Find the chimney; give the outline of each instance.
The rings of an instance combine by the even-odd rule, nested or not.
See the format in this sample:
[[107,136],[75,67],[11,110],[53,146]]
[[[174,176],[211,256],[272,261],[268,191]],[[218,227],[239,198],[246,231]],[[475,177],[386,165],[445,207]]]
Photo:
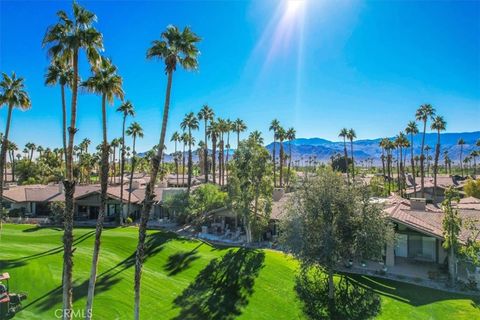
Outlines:
[[426,211],[426,199],[424,198],[410,198],[410,206],[412,211]]
[[285,190],[282,188],[275,188],[273,191],[273,200],[274,202],[278,201],[282,198],[285,193]]

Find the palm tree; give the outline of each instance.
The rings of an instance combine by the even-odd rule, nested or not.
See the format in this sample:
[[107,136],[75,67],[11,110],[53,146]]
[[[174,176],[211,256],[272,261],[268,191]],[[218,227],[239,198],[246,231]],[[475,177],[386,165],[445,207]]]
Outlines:
[[185,179],[186,163],[185,159],[186,147],[188,144],[189,136],[188,138],[188,133],[184,132],[183,133],[181,136],[181,142],[183,143],[182,162],[182,186],[186,185],[185,184]]
[[407,146],[408,146],[409,143],[407,138],[403,132],[400,132],[397,136],[395,140],[395,143],[399,152],[397,176],[398,178],[400,195],[403,196],[403,190],[405,186],[405,174],[404,163],[402,162],[403,156],[403,148]]
[[426,174],[428,177],[430,173],[430,164],[431,156],[429,156],[429,152],[431,149],[432,148],[428,145],[426,145],[424,149],[425,149],[425,158],[427,163],[427,167]]
[[348,184],[350,184],[349,175],[348,155],[347,153],[346,140],[349,134],[349,130],[347,128],[343,128],[340,132],[338,136],[343,138],[344,150],[344,158]]
[[384,179],[384,183],[386,181],[385,176],[386,178],[386,168],[385,163],[386,157],[385,155],[386,147],[388,144],[388,138],[384,138],[380,140],[379,145],[381,147],[382,151],[381,159],[382,163],[382,170]]
[[233,123],[233,131],[236,132],[237,136],[237,149],[240,142],[240,133],[241,133],[247,130],[247,127],[243,120],[242,120],[239,118],[237,118]]
[[225,179],[224,180],[225,166],[225,144],[224,135],[229,129],[227,121],[223,119],[219,118],[217,120],[219,132],[220,141],[219,144],[219,178],[220,185],[224,185]]
[[[122,125],[121,150],[120,169],[120,201],[122,208],[121,213],[121,217],[123,214],[123,194],[124,186],[125,164],[125,152],[126,154],[125,143],[126,120],[128,116],[135,117],[135,112],[134,107],[130,101],[125,101],[118,107],[116,111],[122,114],[123,118]],[[122,223],[123,217],[120,218]]]
[[414,158],[414,154],[413,149],[414,151],[414,146],[413,139],[414,135],[418,134],[418,130],[417,123],[414,121],[410,121],[407,126],[405,130],[406,133],[410,135],[410,143],[411,159],[410,157],[411,162],[413,181],[414,193],[416,197],[416,187],[417,189],[416,180],[415,165]]
[[177,187],[179,183],[179,165],[178,160],[179,162],[177,151],[177,143],[181,141],[181,137],[179,133],[176,130],[172,135],[171,140],[169,140],[174,142],[174,158],[176,169]]
[[274,186],[275,188],[276,186],[276,143],[277,131],[280,126],[280,124],[278,120],[277,119],[273,119],[270,125],[269,130],[269,131],[273,131],[273,138],[274,136],[273,145],[273,151],[272,158],[273,166]]
[[292,152],[291,143],[296,137],[296,132],[294,128],[292,127],[286,131],[286,139],[288,140],[289,154],[289,160],[287,172],[287,186],[289,186],[290,178],[290,174],[292,159]]
[[213,120],[214,116],[214,112],[213,111],[209,106],[205,104],[199,112],[198,115],[198,119],[204,121],[204,134],[205,138],[204,143],[204,166],[205,182],[208,183],[208,133],[207,135],[208,127],[208,122]]
[[249,135],[249,139],[260,145],[263,145],[264,141],[260,131],[256,130],[254,131],[252,131]]
[[151,178],[145,193],[145,200],[143,205],[139,231],[139,239],[136,254],[135,277],[134,290],[135,292],[134,319],[139,320],[140,302],[140,294],[141,272],[143,264],[145,246],[146,228],[154,197],[153,195],[154,187],[163,153],[168,117],[172,79],[173,74],[179,64],[186,70],[193,70],[197,69],[198,63],[197,59],[199,51],[196,45],[201,39],[187,27],[181,32],[176,26],[168,26],[166,31],[161,34],[161,40],[155,40],[147,52],[147,59],[157,58],[163,60],[165,64],[165,71],[167,75],[167,85],[160,140],[156,158],[152,162]]
[[33,154],[36,149],[36,145],[34,143],[30,142],[28,142],[27,144],[26,142],[25,148],[28,152],[28,159],[29,163],[31,163],[33,158]]
[[8,107],[8,111],[5,132],[2,141],[0,155],[0,233],[2,229],[3,201],[4,170],[6,166],[6,155],[9,142],[9,135],[13,109],[16,108],[23,110],[29,110],[31,103],[28,93],[25,91],[24,80],[22,77],[17,78],[16,74],[12,73],[11,77],[4,73],[2,73],[2,81],[0,81],[0,106],[5,105]]
[[462,178],[464,174],[463,165],[463,146],[466,144],[463,138],[460,138],[457,143],[460,147],[460,160],[461,172]]
[[284,155],[284,151],[283,142],[286,138],[286,132],[284,128],[279,126],[276,131],[276,138],[279,142],[280,147],[279,162],[279,185],[281,189],[283,186],[283,173]]
[[[355,163],[353,151],[353,139],[357,138],[356,137],[356,134],[353,128],[352,127],[349,131],[348,129],[347,138],[349,139],[350,143],[351,150],[352,164],[352,180],[354,183],[355,175],[355,168],[354,163]],[[347,170],[348,172],[348,169]]]
[[417,109],[416,114],[416,121],[423,121],[423,129],[420,160],[421,183],[421,190],[422,198],[425,197],[424,186],[424,180],[425,176],[424,171],[424,162],[425,158],[424,154],[425,136],[427,123],[428,119],[432,118],[435,114],[435,109],[429,104],[423,104]]
[[17,145],[14,142],[8,141],[8,147],[7,147],[11,164],[12,168],[12,180],[10,181],[14,182],[15,180],[15,165],[16,167],[15,160],[15,153],[18,149]]
[[387,165],[388,185],[388,194],[390,194],[391,188],[392,174],[393,176],[392,167],[392,160],[393,162],[392,154],[392,150],[395,149],[395,145],[392,140],[387,139],[385,148],[387,153]]
[[225,128],[227,135],[227,143],[226,145],[227,149],[226,156],[225,173],[226,171],[227,185],[228,183],[228,165],[230,149],[230,133],[234,130],[233,123],[230,119],[227,119],[226,122]]
[[190,112],[191,113],[186,114],[183,120],[179,126],[184,130],[188,130],[188,137],[187,141],[189,149],[188,152],[188,171],[187,190],[187,194],[191,193],[190,192],[193,169],[192,156],[192,147],[194,140],[192,134],[192,130],[198,130],[198,120],[194,113]]
[[93,302],[98,266],[98,260],[100,248],[100,242],[107,203],[107,195],[109,168],[109,152],[110,146],[108,145],[107,132],[107,116],[106,103],[113,104],[115,98],[123,100],[124,94],[122,87],[123,81],[121,77],[117,74],[117,69],[109,59],[102,57],[99,66],[94,70],[94,74],[80,85],[89,92],[99,94],[101,97],[102,129],[103,137],[101,148],[101,166],[100,183],[101,187],[100,202],[100,207],[96,225],[95,239],[94,246],[91,270],[87,295],[86,314],[92,312]]
[[[473,160],[474,164],[474,174],[475,176],[477,172],[476,167],[477,169],[476,158],[478,156],[480,156],[480,152],[477,150],[473,150],[472,152],[471,150],[470,156]],[[13,175],[13,170],[12,173]]]
[[102,34],[91,25],[97,20],[95,15],[74,2],[73,5],[73,19],[69,18],[66,12],[62,11],[56,12],[60,22],[50,27],[49,27],[43,40],[43,46],[49,46],[48,52],[54,59],[60,59],[72,65],[73,73],[70,118],[69,135],[67,148],[66,167],[67,176],[64,182],[65,188],[65,198],[66,206],[64,224],[64,268],[63,291],[63,308],[66,319],[71,319],[72,297],[72,284],[73,254],[72,250],[73,236],[73,199],[75,184],[73,170],[73,154],[74,136],[76,132],[77,100],[79,76],[78,59],[80,50],[84,49],[89,63],[93,66],[97,64],[99,60],[99,55],[98,51],[103,49],[103,41]]
[[445,131],[446,129],[446,122],[442,116],[436,116],[433,120],[432,124],[431,125],[431,129],[437,131],[437,142],[435,150],[435,154],[433,171],[434,177],[434,185],[433,200],[435,201],[436,197],[437,181],[438,168],[438,164],[440,152],[440,148],[441,144],[440,143],[441,131]]
[[209,125],[207,134],[209,135],[212,141],[212,174],[213,182],[215,185],[216,181],[216,157],[217,141],[219,134],[219,128],[218,123],[212,120]]
[[132,152],[131,167],[129,183],[129,190],[127,208],[127,214],[130,215],[131,199],[132,188],[133,176],[135,168],[136,160],[136,139],[139,138],[143,138],[144,136],[143,130],[141,126],[136,122],[132,122],[128,128],[127,127],[126,133],[127,135],[132,137],[133,141],[132,146]]
[[116,138],[115,138],[111,141],[110,145],[112,149],[112,170],[113,168],[112,177],[112,184],[117,182],[115,180],[116,178],[116,163],[115,165],[116,159],[116,151],[117,149],[120,145],[120,139]]
[[49,67],[45,76],[45,84],[51,86],[59,84],[61,89],[62,116],[62,138],[64,153],[65,161],[66,163],[67,149],[67,115],[65,93],[65,87],[71,87],[73,80],[73,70],[71,66],[64,60],[60,59],[54,59]]

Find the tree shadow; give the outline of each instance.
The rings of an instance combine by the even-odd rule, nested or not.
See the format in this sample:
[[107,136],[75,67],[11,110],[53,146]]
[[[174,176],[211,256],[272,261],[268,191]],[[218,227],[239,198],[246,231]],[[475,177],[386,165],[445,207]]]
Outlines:
[[[44,257],[61,253],[64,251],[63,245],[48,250],[43,252],[38,253],[14,259],[6,260],[0,260],[0,269],[4,270],[17,268],[26,265],[27,261]],[[92,237],[95,231],[91,231],[80,236],[74,240],[73,245],[75,246],[81,243],[91,237]]]
[[327,276],[320,268],[314,267],[304,269],[297,275],[295,289],[299,298],[303,305],[303,313],[310,319],[326,319],[341,320],[345,319],[354,320],[362,320],[374,318],[380,312],[381,306],[381,300],[379,295],[372,290],[364,288],[353,281],[347,276],[341,276],[339,281],[335,282],[334,300],[330,300],[328,296],[329,289]]
[[463,299],[471,299],[472,305],[480,305],[480,298],[467,295],[448,292],[433,289],[421,286],[392,280],[361,275],[353,275],[348,275],[349,279],[354,282],[359,286],[370,289],[383,296],[416,306],[421,306],[444,300]]
[[28,228],[29,229],[24,229],[21,231],[26,233],[35,232],[44,229],[48,229],[54,231],[63,231],[63,229],[58,227],[46,227],[38,225],[36,225],[36,226]]
[[167,271],[169,276],[173,276],[189,268],[192,262],[199,258],[198,252],[198,248],[204,244],[200,243],[195,248],[190,251],[184,251],[173,254],[169,256],[167,262],[164,267],[165,271]]
[[218,320],[227,320],[232,319],[241,314],[241,309],[248,304],[248,300],[252,293],[255,280],[263,266],[265,255],[263,251],[251,250],[242,248],[237,250],[231,249],[221,258],[213,259],[199,274],[194,281],[183,291],[181,295],[174,300],[174,304],[181,308],[180,314],[174,319],[181,320],[205,319]]

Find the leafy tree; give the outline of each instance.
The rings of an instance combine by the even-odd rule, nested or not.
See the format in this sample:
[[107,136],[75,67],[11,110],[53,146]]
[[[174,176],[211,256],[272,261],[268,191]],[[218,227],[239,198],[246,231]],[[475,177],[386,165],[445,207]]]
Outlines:
[[335,290],[333,278],[336,267],[347,260],[357,257],[364,259],[379,259],[383,248],[391,233],[387,218],[383,216],[379,208],[369,203],[369,193],[361,187],[353,189],[347,185],[341,175],[327,169],[318,170],[317,176],[307,179],[299,190],[294,193],[289,204],[284,222],[282,226],[282,244],[300,260],[304,268],[319,267],[324,269],[328,276],[328,295],[331,305],[334,305]]
[[442,204],[442,209],[444,213],[444,217],[442,223],[444,239],[443,246],[448,252],[448,264],[451,283],[453,285],[456,280],[456,255],[460,247],[460,242],[459,237],[462,225],[462,220],[458,213],[458,210],[452,206],[452,201],[458,202],[460,198],[458,192],[450,186],[445,192],[445,198]]
[[480,199],[480,179],[475,180],[471,179],[468,179],[464,186],[464,190],[467,196],[475,197],[476,198]]
[[346,164],[345,162],[345,158],[341,155],[339,153],[335,153],[330,159],[331,159],[331,166],[334,171],[345,173],[347,172],[348,165],[350,164],[352,160],[349,157]]
[[232,165],[232,169],[228,191],[230,204],[234,212],[243,219],[246,231],[246,239],[249,244],[254,239],[259,239],[268,221],[271,210],[272,195],[273,189],[271,177],[270,158],[269,152],[255,140],[250,138],[241,142],[233,157]]

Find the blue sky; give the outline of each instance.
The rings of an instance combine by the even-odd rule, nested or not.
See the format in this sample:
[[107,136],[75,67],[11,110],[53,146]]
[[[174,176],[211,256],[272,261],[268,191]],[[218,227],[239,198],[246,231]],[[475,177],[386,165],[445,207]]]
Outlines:
[[[278,118],[285,127],[295,126],[298,137],[319,137],[336,140],[340,127],[356,128],[358,138],[372,138],[395,135],[413,118],[416,108],[423,103],[431,103],[446,119],[448,132],[480,130],[480,3],[475,1],[366,1],[325,1],[317,0],[267,1],[79,1],[98,16],[97,28],[104,34],[105,55],[112,58],[124,80],[124,90],[137,109],[136,120],[145,128],[145,138],[137,143],[142,152],[158,142],[166,83],[163,63],[145,60],[145,53],[152,40],[157,39],[167,25],[190,26],[202,39],[199,72],[188,73],[180,70],[174,74],[168,136],[175,130],[185,113],[198,110],[205,103],[211,105],[218,116],[233,119],[239,117],[245,120],[250,130],[263,131],[267,142],[272,140],[267,126],[273,118]],[[32,101],[32,109],[26,112],[15,111],[11,137],[20,147],[29,141],[52,147],[61,145],[60,88],[43,86],[43,76],[49,62],[41,42],[48,25],[56,22],[55,12],[60,9],[71,11],[71,1],[22,1],[0,0],[0,71],[9,73],[13,71],[26,78],[26,85]],[[96,144],[100,142],[101,130],[100,97],[84,93],[79,98],[79,110],[77,142],[87,136]],[[108,111],[109,139],[121,136],[121,116],[115,112],[118,101]],[[6,108],[0,110],[0,127],[5,126]],[[89,77],[88,70],[83,63],[82,78]],[[200,130],[197,141],[203,136]]]

